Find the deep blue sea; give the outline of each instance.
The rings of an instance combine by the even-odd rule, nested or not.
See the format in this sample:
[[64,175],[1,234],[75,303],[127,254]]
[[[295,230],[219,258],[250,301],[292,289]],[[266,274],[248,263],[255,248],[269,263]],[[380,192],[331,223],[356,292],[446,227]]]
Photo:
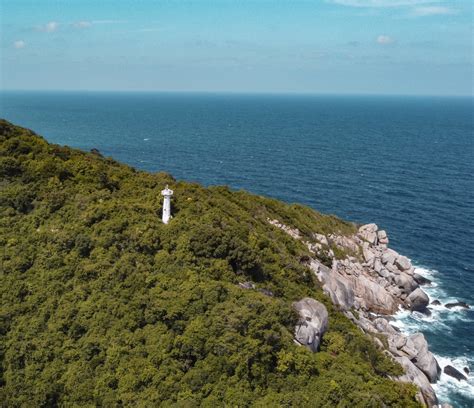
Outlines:
[[452,364],[461,370],[467,365],[471,371],[468,382],[460,382],[443,375],[436,389],[441,402],[450,402],[456,407],[474,407],[474,136],[473,98],[259,95],[217,94],[4,92],[0,94],[0,116],[20,125],[31,128],[51,142],[86,149],[97,148],[104,154],[143,170],[171,172],[176,178],[211,185],[222,184],[290,202],[304,203],[318,210],[361,223],[374,222],[388,231],[392,247],[411,258],[435,283],[428,291],[431,299],[439,299],[443,304],[453,300],[465,301],[471,305],[471,310],[450,310],[437,306],[430,318],[401,313],[397,324],[407,332],[421,330],[428,338],[431,350],[438,356],[441,366]]

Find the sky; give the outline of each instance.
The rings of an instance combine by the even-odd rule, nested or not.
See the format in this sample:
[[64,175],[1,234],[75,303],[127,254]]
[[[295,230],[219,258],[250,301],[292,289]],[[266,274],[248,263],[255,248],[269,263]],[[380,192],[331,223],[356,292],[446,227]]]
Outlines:
[[352,94],[473,95],[473,0],[315,0],[309,1],[287,0],[222,0],[206,1],[166,0],[0,0],[0,90],[206,91],[212,92]]

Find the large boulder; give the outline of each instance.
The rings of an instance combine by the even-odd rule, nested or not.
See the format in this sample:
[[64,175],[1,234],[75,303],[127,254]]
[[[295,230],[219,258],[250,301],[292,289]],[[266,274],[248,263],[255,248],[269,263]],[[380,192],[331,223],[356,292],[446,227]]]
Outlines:
[[389,349],[390,352],[395,356],[401,357],[406,356],[406,353],[402,350],[404,346],[405,346],[407,341],[407,337],[405,335],[397,333],[393,333],[393,334],[388,333],[387,338]]
[[448,375],[452,377],[457,379],[459,381],[463,380],[467,380],[467,377],[458,370],[452,366],[450,365],[448,365],[444,367],[443,372]]
[[351,282],[348,279],[337,273],[331,273],[328,277],[323,287],[323,291],[329,295],[333,303],[334,304],[341,307],[342,310],[349,310],[354,304],[354,293]]
[[385,264],[394,264],[394,263],[396,259],[399,255],[397,252],[389,248],[385,250],[382,255],[382,263]]
[[413,277],[416,282],[420,285],[429,285],[432,283],[431,280],[417,273],[414,273]]
[[402,271],[410,270],[412,266],[410,261],[407,257],[400,255],[395,259],[395,265]]
[[405,344],[400,348],[400,352],[399,355],[402,356],[408,357],[411,361],[415,360],[418,353],[418,351],[415,345],[410,337],[406,337]]
[[328,313],[326,307],[321,303],[311,298],[304,298],[293,304],[294,309],[298,312],[300,318],[295,328],[295,340],[300,344],[305,346],[315,353],[318,349],[323,335],[327,330],[328,326]]
[[373,268],[381,277],[384,269],[384,268],[380,258],[376,257],[374,261]]
[[406,303],[410,310],[415,311],[424,311],[429,303],[429,299],[427,294],[422,290],[422,289],[418,288],[411,292],[406,299]]
[[405,371],[405,374],[397,378],[398,381],[405,382],[413,383],[419,387],[421,395],[418,393],[418,399],[429,407],[436,407],[438,403],[436,395],[428,379],[421,370],[420,370],[411,362],[409,358],[405,357],[395,357],[395,360],[402,366]]
[[409,338],[416,349],[417,353],[413,361],[416,366],[425,374],[431,383],[436,383],[441,373],[441,369],[437,361],[432,353],[428,349],[428,344],[423,334],[417,333],[410,336]]
[[387,319],[381,317],[377,317],[379,318],[374,319],[373,324],[377,330],[381,333],[382,333],[386,335],[392,334],[390,335],[397,335],[398,333],[396,329],[391,325]]
[[447,303],[445,306],[446,308],[451,309],[455,307],[459,307],[467,309],[470,309],[470,306],[465,302],[461,302],[457,301],[459,302]]
[[398,309],[398,305],[394,298],[384,287],[369,279],[366,276],[362,275],[354,279],[354,293],[363,308],[368,311],[381,314],[393,314]]
[[332,270],[313,258],[310,263],[310,268],[316,275],[318,279],[323,285],[323,291],[331,298],[332,302],[343,310],[349,310],[354,304],[354,294],[352,281],[338,273],[336,265]]
[[372,245],[376,245],[378,239],[377,235],[378,227],[376,224],[368,224],[361,226],[359,229],[359,235],[360,237],[368,242]]
[[386,245],[390,242],[389,241],[387,234],[385,230],[379,230],[377,233],[378,240],[379,244]]
[[415,290],[418,286],[418,285],[414,279],[409,275],[403,272],[402,272],[397,275],[394,278],[395,283],[399,288],[403,290],[403,292],[408,294]]
[[386,263],[385,266],[386,270],[388,270],[391,276],[392,275],[397,275],[401,272],[399,270],[394,264],[390,263]]
[[366,263],[367,264],[371,266],[374,264],[375,258],[376,257],[375,254],[370,248],[367,243],[364,243],[363,247],[362,248],[363,252],[363,256]]
[[328,246],[329,244],[326,236],[322,234],[315,233],[314,232],[313,237],[323,245]]

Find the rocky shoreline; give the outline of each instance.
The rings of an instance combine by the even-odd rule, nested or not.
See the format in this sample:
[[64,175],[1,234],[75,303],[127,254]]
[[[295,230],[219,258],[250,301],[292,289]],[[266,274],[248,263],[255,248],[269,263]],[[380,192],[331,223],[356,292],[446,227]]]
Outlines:
[[[429,407],[438,407],[438,399],[432,385],[440,379],[441,369],[435,357],[429,350],[428,344],[422,332],[409,335],[401,333],[399,329],[390,323],[395,313],[402,308],[415,312],[429,314],[429,297],[420,287],[431,282],[416,273],[409,259],[388,247],[389,241],[387,233],[375,224],[362,225],[356,234],[348,236],[312,234],[311,242],[303,239],[301,232],[277,221],[268,219],[269,223],[283,230],[295,239],[300,240],[307,246],[312,256],[305,261],[321,283],[324,291],[343,312],[351,320],[364,332],[372,337],[377,346],[399,363],[406,373],[394,380],[413,383],[420,389],[417,397],[422,404]],[[328,324],[326,312],[322,304],[313,299],[305,298],[293,304],[301,318],[295,330],[295,341],[316,352]],[[450,407],[447,403],[442,407]]]

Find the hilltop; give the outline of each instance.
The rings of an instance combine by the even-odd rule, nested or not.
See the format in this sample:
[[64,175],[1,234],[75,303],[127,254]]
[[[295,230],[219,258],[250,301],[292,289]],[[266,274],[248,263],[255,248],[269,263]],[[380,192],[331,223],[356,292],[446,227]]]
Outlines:
[[[364,246],[349,244],[359,232],[359,226],[303,206],[285,203],[225,187],[211,187],[180,181],[165,173],[149,174],[107,158],[94,150],[89,153],[51,144],[31,131],[0,120],[0,262],[2,310],[0,398],[5,406],[290,406],[313,407],[353,406],[368,407],[392,406],[403,407],[419,406],[416,386],[393,380],[405,374],[402,368],[384,349],[390,348],[385,336],[370,330],[361,331],[363,306],[341,303],[325,277],[336,264],[349,266],[367,261],[368,252],[382,251],[383,241]],[[309,298],[327,311],[327,327],[305,347],[295,341],[295,327],[302,327],[301,312],[294,303]],[[161,222],[161,191],[167,183],[174,191],[172,210],[174,217],[167,226]],[[409,293],[419,289],[411,284]]]

